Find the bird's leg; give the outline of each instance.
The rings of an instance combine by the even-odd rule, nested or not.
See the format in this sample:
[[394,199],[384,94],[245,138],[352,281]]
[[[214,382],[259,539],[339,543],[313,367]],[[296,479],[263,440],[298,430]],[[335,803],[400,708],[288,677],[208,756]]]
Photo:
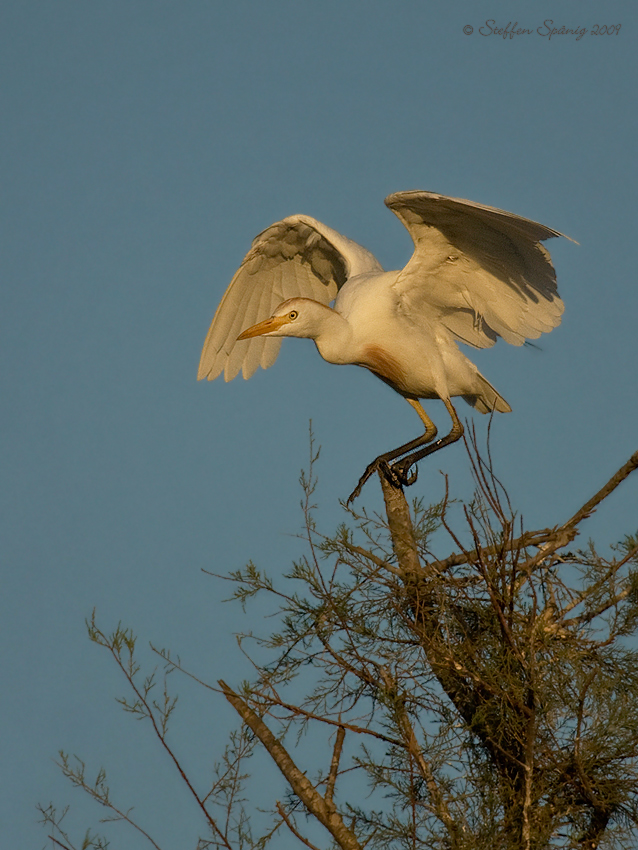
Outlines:
[[393,450],[379,456],[371,463],[370,463],[361,477],[355,489],[347,500],[348,504],[358,497],[364,484],[374,472],[379,471],[386,476],[394,486],[400,486],[404,484],[412,484],[416,479],[416,474],[408,480],[406,473],[412,462],[404,470],[397,470],[398,463],[390,466],[390,462],[432,441],[437,436],[437,428],[425,411],[418,400],[407,398],[408,403],[415,409],[425,426],[425,433],[419,437]]
[[[391,470],[403,484],[409,485],[416,481],[417,470],[410,477],[408,474],[410,467],[427,456],[452,443],[458,441],[463,435],[465,429],[449,399],[442,399],[452,419],[453,425],[451,431],[444,437],[438,440],[432,444],[408,454],[392,465]],[[413,449],[407,449],[408,453]]]
[[[401,451],[401,455],[405,454],[432,442],[437,437],[437,428],[427,414],[419,401],[415,399],[407,399],[417,413],[425,426],[425,434],[419,439],[412,442],[417,445],[409,444],[396,451]],[[409,467],[413,464],[411,462],[404,466],[402,461],[400,460],[390,466],[391,476],[397,480],[401,485],[408,486],[412,485],[417,480],[417,472],[416,468],[412,475],[408,475]],[[395,457],[399,457],[399,455],[393,453]]]

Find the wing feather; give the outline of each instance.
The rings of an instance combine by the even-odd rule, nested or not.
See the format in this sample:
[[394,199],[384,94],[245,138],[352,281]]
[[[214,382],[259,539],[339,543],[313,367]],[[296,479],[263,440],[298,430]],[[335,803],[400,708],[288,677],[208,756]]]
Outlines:
[[[260,321],[261,317],[269,317],[277,305],[286,299],[283,293],[283,278],[281,265],[273,267],[271,285],[255,288],[255,292],[258,296],[254,311],[249,315],[245,314],[245,326],[250,326]],[[242,372],[244,379],[250,378],[262,362],[266,342],[269,341],[264,337],[257,337],[249,342],[248,351],[243,361]]]
[[[243,377],[247,380],[254,373],[260,364],[264,346],[265,339],[262,337],[257,337],[252,342],[247,345],[246,352],[241,362],[241,369]],[[255,288],[252,294],[250,305],[244,315],[244,322],[247,327],[254,324],[259,320],[257,317],[262,315],[269,307],[270,301],[268,290],[265,288]]]
[[260,366],[267,369],[276,359],[282,339],[257,337],[249,340],[238,341],[237,336],[248,327],[269,317],[280,303],[292,297],[308,297],[327,305],[335,298],[338,291],[349,277],[366,272],[383,270],[374,256],[364,248],[309,216],[294,215],[275,223],[257,236],[225,293],[213,319],[205,341],[199,366],[198,377],[213,380],[223,372],[226,381],[232,380],[241,370],[246,379]]
[[563,234],[536,222],[488,206],[426,192],[413,191],[391,194],[385,202],[407,228],[415,244],[414,255],[397,279],[395,286],[405,310],[413,316],[421,314],[437,317],[457,339],[478,348],[488,347],[494,344],[498,336],[515,345],[521,345],[526,338],[534,339],[558,326],[564,307],[557,290],[556,277],[549,253],[540,242]]

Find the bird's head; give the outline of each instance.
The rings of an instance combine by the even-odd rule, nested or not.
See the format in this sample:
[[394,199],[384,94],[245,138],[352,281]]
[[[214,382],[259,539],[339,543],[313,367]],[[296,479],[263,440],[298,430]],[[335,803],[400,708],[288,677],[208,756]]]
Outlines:
[[244,340],[258,336],[316,338],[320,331],[322,320],[327,314],[333,312],[330,308],[312,299],[296,297],[285,301],[278,306],[271,317],[245,330],[238,336],[237,340]]

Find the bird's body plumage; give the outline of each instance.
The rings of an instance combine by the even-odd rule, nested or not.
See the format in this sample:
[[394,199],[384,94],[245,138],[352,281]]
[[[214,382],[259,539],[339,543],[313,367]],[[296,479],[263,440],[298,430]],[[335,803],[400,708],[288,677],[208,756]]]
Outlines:
[[493,345],[499,336],[516,346],[558,326],[564,306],[558,295],[554,268],[542,241],[562,234],[543,225],[484,205],[425,192],[413,191],[391,194],[385,201],[410,232],[416,250],[403,270],[385,272],[371,252],[307,215],[294,215],[275,223],[257,236],[220,303],[205,342],[197,377],[212,380],[223,372],[227,381],[241,372],[248,379],[260,365],[266,369],[276,360],[281,336],[313,338],[322,357],[332,364],[354,364],[367,368],[413,403],[420,398],[441,398],[454,418],[456,440],[463,431],[449,399],[460,396],[482,413],[512,409],[457,346],[458,341],[480,349]]
[[[355,330],[353,334],[353,348],[349,362],[364,366],[388,383],[400,394],[414,398],[446,398],[461,396],[471,398],[482,394],[488,385],[474,365],[459,349],[450,331],[429,316],[426,312],[420,312],[417,320],[405,306],[405,300],[397,284],[401,272],[385,272],[359,276],[348,282],[340,291],[335,302],[335,308]],[[493,398],[485,398],[488,409],[492,409]],[[318,343],[319,352],[330,362],[336,362],[325,356]],[[388,316],[394,317],[392,322],[387,321]]]

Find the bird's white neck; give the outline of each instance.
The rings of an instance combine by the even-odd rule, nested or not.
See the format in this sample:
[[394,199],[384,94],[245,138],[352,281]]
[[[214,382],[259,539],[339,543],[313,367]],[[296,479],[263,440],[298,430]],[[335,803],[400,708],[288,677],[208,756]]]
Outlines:
[[356,361],[352,328],[347,320],[340,314],[331,308],[326,308],[321,317],[314,340],[318,350],[323,359],[333,364],[348,364]]

